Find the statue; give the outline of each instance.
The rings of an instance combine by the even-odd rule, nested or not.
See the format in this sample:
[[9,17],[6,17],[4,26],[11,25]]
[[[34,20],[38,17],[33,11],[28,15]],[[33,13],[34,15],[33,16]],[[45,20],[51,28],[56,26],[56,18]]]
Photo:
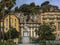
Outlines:
[[24,35],[22,39],[22,42],[25,43],[29,43],[30,41],[28,29],[29,31],[29,29],[26,23],[26,20],[24,20],[25,25],[24,26],[23,35]]

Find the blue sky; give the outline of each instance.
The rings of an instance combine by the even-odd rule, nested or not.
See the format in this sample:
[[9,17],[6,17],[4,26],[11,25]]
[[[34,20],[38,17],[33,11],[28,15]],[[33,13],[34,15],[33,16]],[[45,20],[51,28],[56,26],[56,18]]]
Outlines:
[[[23,4],[30,4],[31,2],[35,2],[36,5],[41,5],[41,3],[45,2],[43,1],[48,1],[46,0],[16,0],[16,4],[15,7],[18,6],[18,7]],[[50,4],[58,6],[60,9],[60,0],[47,0],[51,3]]]

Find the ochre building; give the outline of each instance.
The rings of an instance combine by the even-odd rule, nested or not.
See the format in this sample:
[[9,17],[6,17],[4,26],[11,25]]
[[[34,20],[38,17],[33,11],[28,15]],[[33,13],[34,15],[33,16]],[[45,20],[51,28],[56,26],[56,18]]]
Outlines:
[[59,40],[60,38],[60,12],[44,12],[46,13],[41,13],[40,19],[41,23],[46,22],[54,22],[54,24],[56,27],[56,32],[55,30],[56,36],[56,40]]
[[[2,31],[6,32],[5,33],[9,31],[7,30],[11,30],[9,29],[14,28],[19,32],[19,19],[13,14],[10,14],[6,15],[2,20],[1,18],[0,25],[0,31],[4,32]],[[14,42],[18,42],[18,39],[14,39]]]

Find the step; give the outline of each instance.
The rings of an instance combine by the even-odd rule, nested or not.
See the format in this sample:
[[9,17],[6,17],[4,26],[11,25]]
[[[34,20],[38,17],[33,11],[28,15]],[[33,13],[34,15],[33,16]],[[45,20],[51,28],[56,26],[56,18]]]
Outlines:
[[40,45],[38,44],[17,44],[20,45]]

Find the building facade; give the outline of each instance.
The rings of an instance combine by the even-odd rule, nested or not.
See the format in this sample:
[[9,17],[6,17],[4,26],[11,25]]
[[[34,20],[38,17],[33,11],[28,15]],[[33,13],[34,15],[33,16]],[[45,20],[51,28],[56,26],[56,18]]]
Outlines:
[[[3,20],[1,20],[0,23],[1,27],[0,25],[0,30],[4,30],[6,33],[11,27],[16,28],[17,31],[20,31],[21,35],[21,37],[26,36],[33,37],[37,38],[38,37],[35,32],[35,30],[39,28],[40,23],[47,22],[47,23],[50,22],[54,22],[54,24],[56,27],[55,34],[56,32],[56,40],[59,40],[60,38],[60,12],[44,12],[46,13],[42,13],[39,15],[35,14],[37,15],[28,15],[30,16],[26,15],[24,17],[24,15],[20,13],[14,14],[9,14],[3,18],[5,19]],[[18,38],[17,40],[14,40],[18,42]]]
[[[15,28],[19,33],[19,19],[13,14],[9,14],[5,16],[4,19],[3,18],[0,22],[0,30],[3,34],[4,31],[5,33],[8,32],[11,28]],[[18,38],[17,38],[13,40],[15,41],[13,42],[18,42]]]
[[[20,17],[20,24],[21,36],[24,37],[22,36],[27,36],[28,35],[30,37],[35,37],[36,39],[37,36],[35,32],[36,28],[37,30],[40,24],[38,20],[39,15],[35,16],[37,15],[33,16],[30,15],[29,18],[26,14],[26,16],[22,15],[18,16]],[[25,24],[27,26],[27,30],[24,29]],[[26,34],[26,32],[27,32],[27,33]]]
[[54,24],[56,27],[55,34],[56,32],[56,40],[59,40],[60,38],[60,12],[44,12],[46,13],[41,13],[40,19],[41,17],[41,23],[44,22],[54,22]]
[[[25,35],[29,35],[31,37],[38,37],[35,32],[36,28],[37,30],[38,28],[40,24],[40,23],[47,22],[47,23],[50,22],[54,22],[54,24],[56,27],[56,29],[54,33],[56,33],[56,40],[59,40],[60,38],[60,30],[59,32],[60,28],[60,12],[44,12],[46,13],[42,13],[39,15],[33,15],[35,16],[31,15],[33,16],[30,15],[28,21],[26,21],[26,25],[28,26],[28,34]],[[18,16],[20,20],[20,24],[21,36],[24,36],[25,30],[24,31],[25,20],[27,20],[28,16],[23,16],[25,15],[21,14]]]
[[19,19],[15,16],[12,14],[8,14],[10,15],[5,16],[4,21],[4,31],[7,32],[12,26],[12,28],[16,28],[17,31],[19,31]]

